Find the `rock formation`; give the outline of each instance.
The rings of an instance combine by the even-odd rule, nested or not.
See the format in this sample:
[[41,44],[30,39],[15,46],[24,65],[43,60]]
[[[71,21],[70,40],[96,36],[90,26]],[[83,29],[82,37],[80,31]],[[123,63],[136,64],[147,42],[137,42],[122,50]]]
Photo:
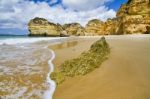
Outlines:
[[57,84],[58,85],[62,83],[63,81],[67,80],[67,78],[71,77],[80,76],[78,75],[82,76],[87,74],[93,71],[97,68],[100,67],[100,66],[102,63],[103,62],[107,59],[110,52],[110,48],[104,37],[101,38],[101,39],[92,44],[89,50],[85,52],[84,51],[81,55],[74,59],[68,60],[67,60],[59,66],[58,70],[52,73],[51,75],[51,79],[53,79]]
[[147,28],[146,34],[150,34],[150,26],[145,27]]
[[122,18],[121,22],[122,22],[123,33],[125,34],[129,34],[140,33],[145,34],[147,32],[147,28],[145,27],[150,26],[150,1],[148,0],[129,0],[127,3],[127,4],[122,5],[120,9],[117,14],[117,18]]
[[83,27],[78,23],[73,23],[69,24],[65,24],[63,25],[63,29],[66,31],[67,35],[78,36],[84,35]]
[[104,35],[118,35],[123,33],[122,29],[122,25],[121,20],[120,18],[115,18],[113,19],[109,19],[105,22],[105,26]]
[[28,27],[30,34],[30,36],[60,36],[61,33],[63,29],[62,29],[61,25],[48,22],[46,19],[42,18],[39,18],[37,17],[33,19],[28,23]]
[[101,35],[103,35],[104,31],[104,26],[105,28],[104,24],[105,23],[97,19],[92,19],[94,20],[90,20],[87,24],[85,28],[85,33],[86,31],[85,35],[88,36]]
[[150,1],[148,0],[127,0],[129,1],[125,4],[122,4],[116,15],[116,18],[110,19],[109,19],[105,22],[103,22],[97,19],[90,20],[85,27],[83,27],[78,23],[76,23],[66,24],[62,26],[60,24],[56,24],[48,22],[46,19],[40,18],[36,18],[31,20],[28,25],[30,33],[30,35],[35,36],[41,35],[44,36],[86,36],[105,35],[113,35],[132,34],[138,33],[145,34],[150,34],[149,30],[150,28]]
[[121,6],[117,13],[116,18],[107,20],[105,23],[105,28],[103,34],[107,35],[111,35],[128,34],[132,34],[139,33],[143,34],[148,33],[147,30],[150,25],[150,1],[148,0],[130,0],[125,4],[121,5]]

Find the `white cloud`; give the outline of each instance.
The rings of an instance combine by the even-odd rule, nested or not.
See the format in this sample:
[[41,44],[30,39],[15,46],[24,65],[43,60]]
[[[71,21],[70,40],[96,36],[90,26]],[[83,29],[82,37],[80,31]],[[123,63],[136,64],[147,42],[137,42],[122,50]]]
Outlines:
[[[116,13],[114,10],[110,9],[109,9],[103,5],[100,6],[94,9],[89,10],[85,11],[86,10],[75,11],[71,8],[64,9],[61,5],[52,6],[52,7],[47,4],[49,3],[44,2],[40,2],[36,3],[32,1],[22,0],[0,0],[0,16],[1,14],[0,21],[0,28],[18,28],[23,29],[27,28],[27,24],[29,21],[31,19],[35,17],[42,17],[47,19],[52,22],[64,24],[64,23],[77,22],[82,23],[80,24],[85,25],[88,21],[89,20],[95,18],[100,19],[104,21],[108,18],[112,18],[115,17]],[[102,5],[104,3],[103,1]],[[8,1],[10,2],[5,2]],[[11,1],[11,5],[10,3]]]

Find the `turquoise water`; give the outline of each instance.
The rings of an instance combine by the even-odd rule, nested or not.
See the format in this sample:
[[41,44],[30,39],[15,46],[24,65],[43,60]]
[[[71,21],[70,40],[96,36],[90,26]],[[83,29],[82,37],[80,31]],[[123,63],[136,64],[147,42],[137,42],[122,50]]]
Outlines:
[[8,35],[9,36],[4,35],[0,35],[0,39],[4,39],[17,38],[30,38],[30,37],[26,35],[19,36],[15,35],[17,36],[12,35],[14,36]]
[[4,36],[6,35],[2,36],[0,34],[0,45],[7,45],[5,44],[10,45],[14,44],[12,45],[17,44],[32,43],[42,41],[50,41],[51,43],[54,42],[60,42],[66,38],[67,37],[31,37],[24,35],[26,36],[12,36],[8,35],[10,36]]

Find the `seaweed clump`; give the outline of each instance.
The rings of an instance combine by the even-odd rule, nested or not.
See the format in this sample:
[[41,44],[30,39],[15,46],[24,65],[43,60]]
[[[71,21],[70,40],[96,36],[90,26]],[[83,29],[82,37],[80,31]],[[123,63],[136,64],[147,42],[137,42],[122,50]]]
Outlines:
[[107,59],[108,54],[110,53],[110,49],[109,46],[104,37],[101,38],[101,39],[97,41],[93,44],[92,45],[88,51],[84,52],[78,57],[74,59],[68,60],[61,64],[59,70],[57,72],[53,72],[51,75],[51,79],[53,79],[58,85],[62,83],[66,78],[71,77],[77,76],[80,75],[85,75],[92,71],[100,66],[103,61]]

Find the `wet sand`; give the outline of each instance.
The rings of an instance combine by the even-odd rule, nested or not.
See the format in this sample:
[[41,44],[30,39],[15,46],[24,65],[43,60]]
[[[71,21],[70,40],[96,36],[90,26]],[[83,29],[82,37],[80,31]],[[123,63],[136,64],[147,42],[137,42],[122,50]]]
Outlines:
[[[108,60],[104,61],[102,65],[97,69],[90,73],[84,76],[80,76],[68,79],[63,83],[61,85],[57,86],[53,99],[150,99],[150,36],[148,37],[137,37],[120,36],[116,37],[107,37],[107,40],[111,48],[111,52],[109,56]],[[81,54],[80,53],[89,49],[90,45],[94,42],[100,38],[97,37],[93,38],[89,38],[79,39],[54,46],[52,47],[56,54],[56,58],[54,61],[55,66],[55,70],[57,70],[58,66],[63,62],[66,60],[71,59],[76,57]]]

